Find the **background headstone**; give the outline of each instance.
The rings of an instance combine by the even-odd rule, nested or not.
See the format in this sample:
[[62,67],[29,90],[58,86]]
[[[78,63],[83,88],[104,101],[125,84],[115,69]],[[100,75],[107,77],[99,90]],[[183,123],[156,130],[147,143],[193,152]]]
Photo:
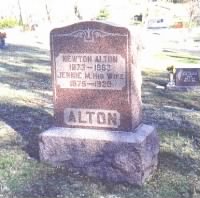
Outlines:
[[200,86],[200,68],[177,68],[176,71],[175,78],[176,86]]

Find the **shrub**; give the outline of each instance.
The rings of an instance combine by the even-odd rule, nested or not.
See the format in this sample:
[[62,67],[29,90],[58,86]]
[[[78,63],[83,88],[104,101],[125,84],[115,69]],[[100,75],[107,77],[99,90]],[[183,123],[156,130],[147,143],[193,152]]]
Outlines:
[[0,19],[0,28],[11,28],[19,25],[19,23],[16,19],[10,18],[3,18],[5,19]]
[[173,73],[173,75],[176,71],[176,69],[174,65],[169,66],[167,67],[167,71],[170,73]]
[[98,20],[104,20],[108,19],[109,15],[110,15],[108,10],[104,8],[105,9],[101,9],[97,17],[95,18]]

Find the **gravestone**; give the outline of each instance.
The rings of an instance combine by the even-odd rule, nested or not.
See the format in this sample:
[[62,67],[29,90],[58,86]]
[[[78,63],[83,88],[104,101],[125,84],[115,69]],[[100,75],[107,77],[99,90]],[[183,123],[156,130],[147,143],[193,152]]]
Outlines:
[[51,45],[52,67],[54,86],[54,94],[55,116],[56,126],[63,127],[83,127],[100,129],[105,128],[125,131],[134,129],[141,123],[141,112],[140,81],[131,83],[131,78],[138,79],[136,70],[131,71],[131,62],[133,58],[130,52],[131,48],[130,39],[130,35],[126,29],[97,23],[80,23],[75,25],[60,29],[56,29],[51,32]]
[[157,165],[157,157],[159,149],[159,143],[157,134],[155,128],[142,123],[141,88],[141,77],[140,71],[136,64],[136,44],[132,41],[130,31],[126,28],[98,22],[82,22],[65,27],[52,30],[50,36],[52,73],[54,100],[54,108],[55,126],[41,134],[39,140],[41,160],[54,165],[62,165],[72,170],[77,170],[89,176],[112,181],[142,185],[147,178],[152,174]]
[[174,79],[173,83],[170,83],[170,81],[167,85],[167,89],[171,90],[184,91],[199,91],[200,87],[200,67],[198,66],[193,66],[189,65],[191,66],[176,66],[176,71],[174,75]]
[[175,80],[176,86],[200,86],[200,67],[199,69],[197,68],[178,68],[176,69]]

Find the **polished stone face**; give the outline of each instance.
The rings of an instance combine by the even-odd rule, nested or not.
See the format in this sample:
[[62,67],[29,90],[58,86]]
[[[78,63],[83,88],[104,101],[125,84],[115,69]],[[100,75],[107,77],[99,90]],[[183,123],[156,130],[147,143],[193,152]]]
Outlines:
[[200,68],[177,68],[176,71],[175,79],[177,87],[178,86],[200,86]]
[[132,50],[134,43],[131,43],[131,37],[128,29],[98,22],[82,22],[65,27],[52,30],[50,36],[51,46],[52,73],[54,94],[54,108],[55,122],[56,126],[65,127],[71,127],[103,129],[107,129],[117,131],[133,131],[141,122],[141,95],[140,72],[135,64],[136,58]]

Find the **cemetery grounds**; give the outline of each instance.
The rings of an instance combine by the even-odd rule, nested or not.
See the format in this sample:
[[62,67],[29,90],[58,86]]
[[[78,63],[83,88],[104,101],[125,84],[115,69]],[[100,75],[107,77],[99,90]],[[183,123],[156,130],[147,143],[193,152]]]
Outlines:
[[196,64],[200,65],[200,53],[195,53],[190,50],[159,49],[152,51],[144,50],[140,56],[143,80],[142,92],[144,123],[155,125],[160,137],[160,144],[159,165],[157,170],[151,179],[142,187],[133,186],[126,184],[119,184],[107,183],[83,176],[76,172],[71,172],[66,170],[62,167],[52,167],[46,164],[39,162],[38,149],[38,134],[49,128],[53,125],[52,89],[50,71],[50,57],[47,45],[43,45],[43,39],[39,36],[32,33],[18,33],[24,42],[10,42],[8,46],[4,49],[0,49],[0,197],[9,198],[13,197],[20,198],[37,198],[42,197],[53,198],[57,197],[61,198],[67,197],[76,198],[80,197],[105,198],[200,198],[200,92],[196,91],[191,92],[169,91],[165,90],[164,87],[168,80],[168,74],[165,68],[171,64]]

